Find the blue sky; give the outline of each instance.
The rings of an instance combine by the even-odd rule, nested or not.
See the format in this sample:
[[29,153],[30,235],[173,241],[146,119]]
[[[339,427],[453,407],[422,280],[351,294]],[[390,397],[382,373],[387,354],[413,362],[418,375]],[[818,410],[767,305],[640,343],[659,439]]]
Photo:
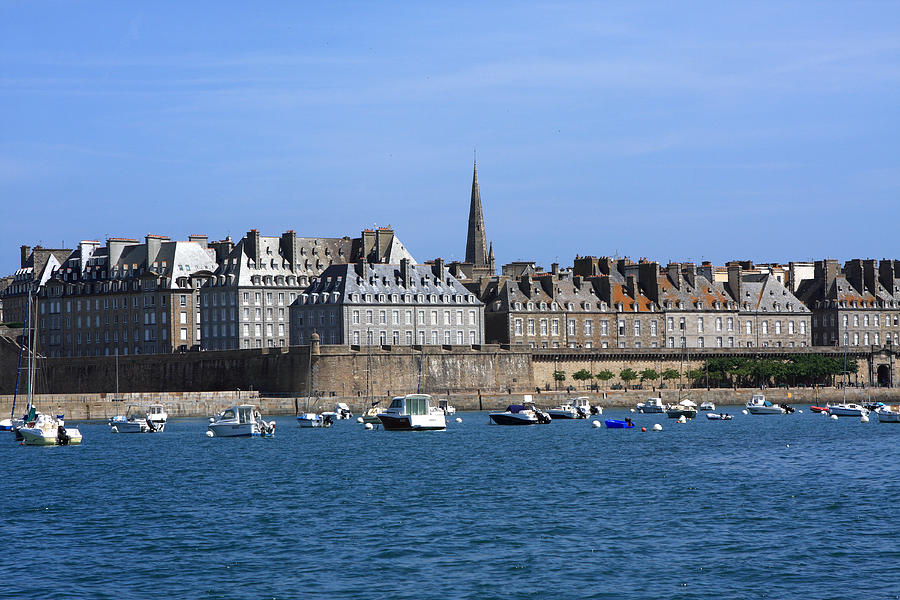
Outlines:
[[488,239],[493,240],[498,264],[521,259],[569,265],[576,253],[722,262],[736,257],[764,261],[900,257],[894,237],[900,209],[900,2],[707,2],[469,3],[7,2],[0,3],[0,273],[17,268],[19,244],[70,245],[82,239],[163,234],[182,240],[191,232],[238,238],[251,227],[272,236],[290,228],[309,236],[357,235],[363,227],[392,225],[417,259],[464,259],[473,147],[477,152]]

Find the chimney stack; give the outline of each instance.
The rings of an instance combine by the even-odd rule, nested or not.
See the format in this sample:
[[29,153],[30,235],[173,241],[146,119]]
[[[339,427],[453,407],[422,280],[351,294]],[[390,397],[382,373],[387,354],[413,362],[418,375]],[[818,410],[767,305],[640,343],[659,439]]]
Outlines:
[[676,289],[681,289],[681,265],[677,263],[670,262],[667,266],[667,271],[670,279],[672,283]]
[[20,248],[20,265],[23,269],[26,265],[31,253],[31,248],[27,245],[22,245]]
[[738,304],[742,303],[742,291],[741,278],[742,270],[740,265],[736,263],[728,263],[727,267],[728,281],[728,286],[732,296]]

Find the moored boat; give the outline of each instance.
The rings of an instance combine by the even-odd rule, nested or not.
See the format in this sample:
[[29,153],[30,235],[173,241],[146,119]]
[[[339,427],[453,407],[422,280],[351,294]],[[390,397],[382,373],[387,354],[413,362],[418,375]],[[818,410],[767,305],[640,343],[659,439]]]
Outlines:
[[828,411],[828,407],[826,406],[821,406],[812,405],[810,408],[811,412],[818,413],[827,413]]
[[576,408],[570,404],[561,404],[554,408],[547,409],[546,412],[550,415],[551,419],[568,420],[582,418],[586,418],[587,414],[580,415]]
[[260,414],[254,405],[236,405],[211,418],[207,429],[216,437],[269,437],[274,436],[275,421],[268,422],[262,419]]
[[749,401],[745,404],[747,411],[751,414],[758,415],[781,414],[785,412],[781,406],[775,405],[766,399],[764,394],[754,394]]
[[874,411],[877,416],[880,423],[900,423],[900,405],[882,405]]
[[546,424],[550,423],[552,419],[549,414],[535,407],[532,403],[509,405],[504,412],[489,413],[489,417],[496,425],[523,425]]
[[63,420],[51,415],[37,413],[35,420],[24,424],[18,431],[26,445],[43,446],[54,445],[76,445],[82,443],[82,435],[76,427],[66,427]]
[[426,394],[411,394],[395,397],[387,410],[378,414],[379,419],[386,430],[403,431],[438,430],[446,430],[446,421],[444,411],[440,408],[431,404],[432,400],[431,396]]
[[660,414],[665,412],[666,408],[661,398],[653,397],[654,398],[649,398],[643,403],[636,404],[636,408],[639,412],[649,414]]
[[714,411],[716,410],[716,406],[713,402],[709,401],[705,401],[700,404],[699,410],[702,411]]
[[611,419],[606,419],[605,424],[606,428],[626,428],[624,429],[634,428],[633,422],[628,418],[623,420]]
[[828,411],[831,415],[835,415],[839,417],[861,417],[866,416],[870,413],[867,409],[860,405],[855,403],[842,403],[838,404],[828,404]]
[[698,413],[695,403],[688,399],[683,399],[677,404],[667,406],[665,411],[668,418],[676,418],[684,417],[687,419],[695,419]]
[[337,403],[332,411],[320,413],[324,416],[331,416],[335,420],[351,419],[354,415],[346,403]]
[[117,433],[158,433],[163,432],[167,421],[167,414],[162,404],[153,404],[148,407],[136,406],[128,406],[125,415],[118,415],[109,419],[108,424]]
[[707,412],[705,417],[709,420],[732,420],[733,416],[727,413],[721,413]]
[[572,404],[579,413],[584,414],[584,417],[578,417],[581,418],[587,418],[588,415],[593,415],[602,414],[602,407],[598,406],[592,406],[590,402],[590,397],[584,396],[580,397],[573,398]]
[[296,417],[298,422],[298,427],[303,428],[325,428],[330,427],[333,423],[331,416],[325,416],[315,413],[302,413]]

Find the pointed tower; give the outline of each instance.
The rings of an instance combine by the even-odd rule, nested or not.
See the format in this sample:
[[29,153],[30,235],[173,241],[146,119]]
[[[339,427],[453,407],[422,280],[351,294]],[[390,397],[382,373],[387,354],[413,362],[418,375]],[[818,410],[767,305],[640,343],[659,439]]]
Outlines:
[[465,262],[473,265],[476,269],[488,267],[488,250],[486,240],[479,185],[477,175],[477,163],[474,163],[473,179],[471,197]]

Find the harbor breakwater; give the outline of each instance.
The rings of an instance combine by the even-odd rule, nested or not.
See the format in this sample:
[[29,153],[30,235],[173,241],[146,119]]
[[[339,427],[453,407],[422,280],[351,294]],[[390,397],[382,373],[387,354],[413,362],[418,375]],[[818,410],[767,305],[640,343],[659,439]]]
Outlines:
[[[118,414],[124,414],[130,404],[163,403],[171,418],[206,418],[232,405],[241,403],[256,404],[266,416],[285,416],[308,410],[319,412],[331,410],[338,401],[347,404],[355,415],[359,415],[375,400],[381,408],[389,405],[390,397],[329,396],[308,398],[299,396],[267,397],[253,391],[227,392],[162,392],[111,394],[43,394],[35,396],[35,404],[40,411],[64,414],[68,420],[104,420]],[[569,392],[556,391],[527,394],[541,408],[551,408],[580,396],[589,396],[591,404],[611,408],[630,408],[652,396],[661,397],[665,403],[676,403],[680,398],[689,397],[698,404],[707,400],[732,412],[738,410],[755,393],[763,392],[769,400],[775,403],[804,404],[823,404],[842,401],[845,396],[843,389],[830,388],[754,389],[722,389],[682,391],[674,390],[616,390],[589,392],[576,390]],[[527,396],[521,393],[487,394],[456,393],[446,394],[434,392],[433,396],[446,400],[460,412],[502,410],[510,404],[523,402]],[[900,390],[847,388],[846,401],[861,403],[878,401],[900,405]],[[12,396],[0,396],[0,418],[11,414]],[[21,395],[16,402],[17,417],[24,412],[25,398]]]

